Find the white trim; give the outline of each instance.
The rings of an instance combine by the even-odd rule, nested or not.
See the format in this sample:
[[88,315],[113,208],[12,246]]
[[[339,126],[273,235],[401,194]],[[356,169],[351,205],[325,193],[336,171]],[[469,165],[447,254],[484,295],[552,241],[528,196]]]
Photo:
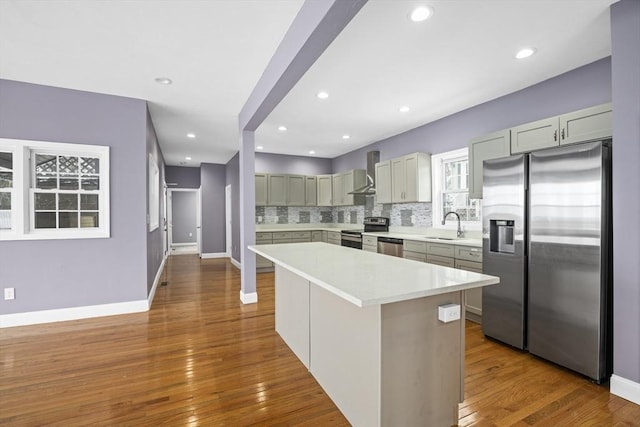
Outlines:
[[28,312],[0,315],[0,329],[9,327],[31,325],[81,319],[133,313],[144,312],[149,310],[149,302],[145,299],[135,301],[87,306]]
[[229,257],[230,261],[233,265],[239,269],[241,269],[241,263],[237,261],[232,257]]
[[232,252],[232,211],[231,213],[232,188],[230,184],[225,186],[225,228],[226,248],[227,256],[231,258]]
[[148,296],[148,309],[149,311],[151,307],[154,299],[158,284],[159,284],[162,273],[164,269],[165,263],[167,259],[167,256],[165,255],[156,273],[153,284]]
[[228,257],[227,253],[225,252],[222,252],[218,253],[202,253],[200,256],[201,259],[207,259],[220,258],[224,258]]
[[171,247],[182,247],[193,246],[197,245],[197,242],[188,242],[186,243],[172,243]]
[[257,292],[247,293],[246,295],[241,289],[240,294],[240,298],[243,304],[250,304],[257,303],[258,301],[258,297]]
[[618,376],[614,374],[611,376],[610,383],[610,393],[639,405],[640,405],[640,383],[635,382],[630,380],[623,377]]

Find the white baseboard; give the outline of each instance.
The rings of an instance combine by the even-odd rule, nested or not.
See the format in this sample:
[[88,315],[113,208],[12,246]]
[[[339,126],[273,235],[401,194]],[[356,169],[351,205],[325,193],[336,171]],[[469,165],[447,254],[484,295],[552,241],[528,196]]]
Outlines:
[[240,294],[240,298],[243,304],[248,304],[257,303],[258,299],[258,297],[257,292],[247,293],[246,295],[241,289]]
[[107,316],[149,311],[149,303],[147,299],[141,300],[90,306],[75,307],[10,314],[0,315],[0,328],[30,325],[55,322]]
[[639,405],[640,405],[640,383],[635,382],[630,380],[623,377],[618,376],[614,374],[611,376],[610,383],[610,392],[615,395]]
[[228,254],[224,252],[220,252],[222,253],[203,253],[200,255],[201,259],[221,258],[225,258],[228,257]]
[[149,292],[148,299],[148,309],[150,309],[152,305],[155,294],[160,281],[161,276],[167,259],[167,256],[165,256],[162,261],[156,273],[151,291]]
[[239,269],[241,269],[241,263],[237,261],[232,257],[230,257],[230,261],[233,265]]

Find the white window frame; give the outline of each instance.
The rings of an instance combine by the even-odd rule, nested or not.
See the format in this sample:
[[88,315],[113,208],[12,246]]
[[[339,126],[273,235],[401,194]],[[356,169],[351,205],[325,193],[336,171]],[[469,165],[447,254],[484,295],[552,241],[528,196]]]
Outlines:
[[[445,225],[442,225],[442,210],[443,176],[443,163],[458,159],[468,159],[468,148],[463,148],[438,154],[432,155],[432,214],[433,228],[450,229],[457,229],[457,220],[454,215],[450,215],[447,219]],[[461,221],[462,230],[475,231],[480,231],[482,228],[482,221]]]
[[[0,151],[12,153],[14,174],[12,200],[12,230],[0,230],[0,241],[7,240],[38,240],[61,239],[110,238],[110,151],[108,146],[104,146],[37,141],[9,139],[0,138]],[[35,153],[91,157],[100,158],[100,171],[99,175],[100,187],[98,191],[99,215],[99,227],[91,228],[69,228],[35,229],[34,224],[35,210],[33,204],[33,195],[35,188],[33,165],[31,158]],[[89,191],[85,194],[95,194],[95,191]]]

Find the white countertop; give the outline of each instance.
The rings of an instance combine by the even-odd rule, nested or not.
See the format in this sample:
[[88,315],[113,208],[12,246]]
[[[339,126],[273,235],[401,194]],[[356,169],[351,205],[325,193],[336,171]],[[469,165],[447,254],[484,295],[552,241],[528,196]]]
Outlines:
[[287,227],[280,226],[280,227],[266,225],[264,226],[256,227],[256,232],[285,232],[308,231],[325,231],[340,232],[343,230],[353,229],[356,230],[362,230],[362,227],[354,226],[335,227],[327,226],[305,226],[291,227],[290,225]]
[[319,242],[311,243],[295,243],[248,246],[252,251],[360,307],[390,303],[474,288],[498,283],[500,278],[492,276],[425,263]]

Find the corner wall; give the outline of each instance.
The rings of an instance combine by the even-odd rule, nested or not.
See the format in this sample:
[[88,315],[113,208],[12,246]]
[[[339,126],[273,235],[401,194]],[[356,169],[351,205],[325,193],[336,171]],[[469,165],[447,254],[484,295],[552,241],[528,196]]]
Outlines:
[[0,80],[0,137],[81,144],[105,145],[110,147],[110,163],[111,237],[99,239],[12,241],[0,241],[0,287],[15,287],[16,299],[12,301],[0,300],[0,315],[140,301],[146,302],[148,294],[147,279],[147,229],[146,225],[147,161],[146,132],[147,116],[146,101],[5,80]]

